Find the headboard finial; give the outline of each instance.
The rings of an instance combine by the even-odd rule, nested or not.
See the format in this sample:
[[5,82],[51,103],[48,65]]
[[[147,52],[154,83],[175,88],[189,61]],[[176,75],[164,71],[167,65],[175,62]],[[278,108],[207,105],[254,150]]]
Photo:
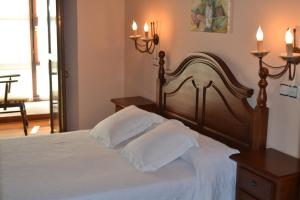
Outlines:
[[[159,54],[160,61],[164,61],[164,59],[165,55],[166,55],[164,51],[160,51]],[[162,64],[164,64],[163,62]]]

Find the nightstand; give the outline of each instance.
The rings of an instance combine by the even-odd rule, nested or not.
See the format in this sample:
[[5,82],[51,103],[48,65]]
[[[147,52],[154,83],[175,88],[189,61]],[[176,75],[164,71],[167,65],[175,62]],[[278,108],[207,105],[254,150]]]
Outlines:
[[236,199],[239,200],[299,200],[300,167],[300,160],[295,158],[273,149],[267,149],[263,151],[254,151],[237,154],[230,156],[231,159],[237,162],[237,176]]
[[152,101],[140,96],[135,96],[133,97],[128,97],[111,99],[111,102],[115,104],[115,108],[116,112],[128,106],[133,105],[134,105],[142,109],[152,112],[156,112],[157,110],[156,104]]

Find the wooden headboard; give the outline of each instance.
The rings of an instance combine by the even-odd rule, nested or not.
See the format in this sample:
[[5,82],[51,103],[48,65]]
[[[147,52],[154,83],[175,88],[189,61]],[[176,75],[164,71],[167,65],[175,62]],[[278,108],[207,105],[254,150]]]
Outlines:
[[[210,53],[194,53],[189,56],[171,73],[165,73],[164,66],[164,60],[165,54],[162,50],[159,54],[160,60],[160,64],[158,80],[158,87],[157,102],[160,114],[168,118],[175,118],[180,120],[193,129],[205,135],[209,136],[226,144],[242,151],[262,149],[266,147],[267,128],[268,116],[268,107],[261,105],[253,109],[246,100],[253,95],[253,90],[244,86],[239,83],[227,65],[218,57]],[[261,94],[258,98],[263,98]],[[259,91],[263,93],[266,91]]]

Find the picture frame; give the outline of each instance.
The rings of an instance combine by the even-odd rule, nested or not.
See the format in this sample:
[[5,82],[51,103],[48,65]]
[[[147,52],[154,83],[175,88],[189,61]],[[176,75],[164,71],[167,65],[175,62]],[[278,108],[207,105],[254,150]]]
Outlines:
[[230,0],[191,0],[191,30],[194,31],[206,32],[219,33],[227,33],[229,32],[230,12]]

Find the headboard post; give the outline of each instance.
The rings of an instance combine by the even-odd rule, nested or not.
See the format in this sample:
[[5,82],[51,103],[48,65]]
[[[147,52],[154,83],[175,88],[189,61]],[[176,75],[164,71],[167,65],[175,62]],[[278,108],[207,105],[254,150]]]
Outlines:
[[[259,87],[259,91],[257,99],[257,104],[254,111],[254,119],[253,132],[252,137],[253,135],[252,142],[253,140],[252,146],[252,150],[256,150],[265,149],[266,147],[267,134],[268,122],[268,116],[269,110],[266,104],[267,102],[267,95],[266,88],[268,85],[267,78],[269,73],[268,69],[264,67],[260,67],[259,72],[260,81],[258,83]],[[262,62],[262,58],[260,58],[259,62]]]
[[164,62],[165,55],[166,55],[164,51],[160,51],[159,54],[159,65],[158,78],[157,83],[158,91],[157,89],[158,95],[157,94],[158,99],[157,99],[159,111],[161,113],[163,110],[163,102],[162,104],[163,98],[163,94],[162,89],[163,91],[163,86],[166,80],[165,79],[165,72],[164,68],[165,60]]

